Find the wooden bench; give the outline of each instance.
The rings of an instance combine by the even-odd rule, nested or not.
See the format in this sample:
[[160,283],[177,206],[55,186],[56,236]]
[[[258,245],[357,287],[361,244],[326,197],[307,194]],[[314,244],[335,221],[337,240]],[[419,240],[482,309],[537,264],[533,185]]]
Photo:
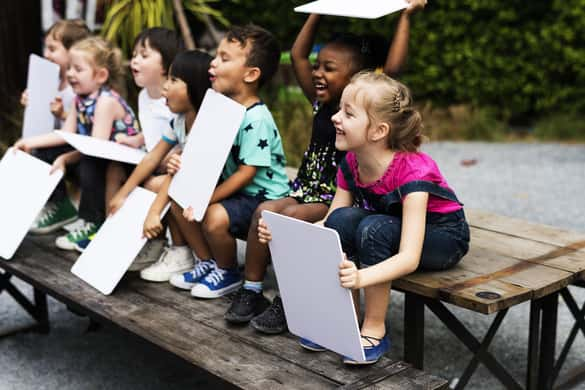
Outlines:
[[[404,346],[405,360],[422,370],[424,358],[424,311],[426,307],[437,316],[472,353],[469,364],[458,380],[457,389],[465,387],[479,363],[483,363],[509,390],[523,388],[487,350],[509,309],[523,302],[530,302],[530,317],[526,324],[516,324],[529,328],[526,384],[525,389],[552,389],[556,379],[576,334],[580,328],[585,336],[585,306],[579,310],[567,287],[582,280],[585,273],[585,235],[556,228],[474,210],[466,210],[471,229],[471,248],[465,258],[453,269],[441,272],[417,272],[392,283],[394,288],[405,293]],[[484,314],[498,313],[482,341],[478,340],[444,303],[450,304]],[[560,294],[564,297],[577,321],[556,363],[555,352],[558,300]]]
[[[213,300],[195,300],[187,293],[176,290],[167,283],[150,283],[140,280],[134,272],[127,274],[112,295],[105,297],[69,272],[77,254],[64,252],[53,247],[54,236],[27,237],[12,261],[0,261],[0,292],[4,290],[16,299],[37,321],[39,330],[50,331],[45,293],[100,322],[111,322],[165,349],[239,387],[250,389],[314,389],[340,387],[350,389],[372,388],[387,389],[444,389],[448,385],[444,379],[428,375],[406,363],[385,358],[372,367],[348,368],[343,365],[339,356],[330,352],[317,354],[303,351],[293,335],[266,336],[260,335],[247,326],[241,327],[229,326],[222,317],[230,303],[228,298]],[[9,280],[13,275],[21,279],[34,287],[34,302],[29,302]]]

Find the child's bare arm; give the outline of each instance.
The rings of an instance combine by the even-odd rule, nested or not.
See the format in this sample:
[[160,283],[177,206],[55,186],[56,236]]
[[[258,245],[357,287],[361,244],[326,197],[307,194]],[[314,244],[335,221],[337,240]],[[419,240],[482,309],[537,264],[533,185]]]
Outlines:
[[95,110],[93,127],[91,136],[109,141],[114,120],[121,119],[124,115],[124,111],[120,103],[114,98],[110,96],[102,96],[98,98]]
[[115,141],[120,144],[126,145],[135,148],[139,148],[144,145],[144,137],[143,133],[140,133],[135,135],[131,136],[124,134],[117,134],[115,137]]
[[426,4],[427,0],[407,0],[410,4],[402,13],[399,20],[386,61],[383,72],[392,77],[396,77],[400,72],[406,61],[408,52],[410,29],[410,15],[419,10],[419,9],[423,9]]
[[210,204],[216,203],[233,195],[250,183],[251,183],[257,171],[256,166],[240,165],[237,171],[215,188],[211,198]]
[[146,238],[153,239],[162,233],[163,229],[160,217],[161,212],[171,199],[168,195],[168,191],[172,178],[168,174],[163,184],[150,208],[143,225],[143,233]]
[[312,78],[312,65],[309,58],[314,42],[315,37],[320,20],[320,16],[316,14],[311,14],[307,19],[296,39],[291,50],[291,61],[295,75],[303,92],[309,101],[313,102],[316,96]]

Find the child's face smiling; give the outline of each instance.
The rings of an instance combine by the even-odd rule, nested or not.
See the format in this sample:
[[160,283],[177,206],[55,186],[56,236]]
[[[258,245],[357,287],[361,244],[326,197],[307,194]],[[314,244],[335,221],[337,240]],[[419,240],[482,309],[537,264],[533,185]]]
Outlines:
[[88,95],[96,91],[107,81],[108,73],[105,68],[96,68],[83,51],[73,49],[69,51],[70,59],[70,65],[67,71],[67,75],[68,81],[75,93],[79,95]]
[[227,96],[232,97],[240,93],[241,87],[245,84],[244,79],[249,68],[246,64],[251,45],[248,43],[244,49],[238,41],[229,41],[223,38],[218,47],[216,57],[211,61],[209,72],[211,84],[214,90]]
[[43,53],[44,57],[48,60],[60,66],[62,74],[67,70],[69,63],[69,55],[68,51],[64,46],[61,41],[54,38],[52,34],[48,34],[45,38],[45,45]]
[[352,60],[351,53],[344,48],[334,44],[323,47],[320,51],[313,67],[312,78],[316,99],[322,103],[334,103],[339,101],[344,88],[349,82],[353,74]]
[[332,117],[332,121],[336,130],[336,134],[335,147],[339,150],[346,151],[350,150],[353,151],[358,150],[368,142],[367,134],[370,127],[370,121],[366,111],[361,103],[356,101],[356,87],[350,84],[344,90],[340,102],[340,110]]
[[139,87],[146,88],[156,87],[160,88],[161,84],[165,81],[165,73],[163,67],[162,56],[158,51],[151,48],[147,39],[142,44],[138,44],[134,49],[132,58],[130,64],[131,71],[135,82]]
[[173,77],[170,72],[163,88],[163,95],[166,99],[166,102],[171,112],[179,114],[185,113],[193,109],[189,99],[186,82],[174,76]]

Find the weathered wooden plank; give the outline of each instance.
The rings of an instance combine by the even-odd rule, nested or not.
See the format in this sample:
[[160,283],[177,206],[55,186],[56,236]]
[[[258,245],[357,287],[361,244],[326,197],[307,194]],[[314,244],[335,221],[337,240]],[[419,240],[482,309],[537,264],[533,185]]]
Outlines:
[[465,212],[470,225],[479,228],[507,234],[532,240],[559,246],[568,246],[573,245],[577,248],[585,248],[585,234],[567,230],[551,226],[529,222],[525,220],[499,215],[476,209],[466,209]]
[[[260,336],[249,327],[230,327],[223,321],[223,315],[229,304],[228,298],[208,301],[192,299],[188,293],[175,290],[168,284],[149,283],[141,280],[134,274],[127,274],[112,296],[104,296],[68,272],[76,255],[46,248],[53,241],[46,238],[26,240],[13,262],[0,264],[3,268],[27,281],[40,287],[64,302],[76,303],[84,310],[116,324],[168,350],[222,378],[244,388],[327,388],[363,380],[380,369],[399,363],[386,358],[374,367],[358,370],[347,369],[342,365],[340,357],[333,353],[308,353],[298,346],[296,338],[290,335],[272,337]],[[393,373],[388,380],[404,382],[399,373]],[[444,383],[440,378],[429,377],[430,383]]]
[[388,379],[381,382],[377,383],[367,389],[403,390],[418,390],[422,389],[429,390],[433,389],[440,390],[444,390],[448,389],[448,383],[436,379],[438,378],[431,378],[421,375],[421,371],[410,368],[400,373],[402,374],[399,381]]

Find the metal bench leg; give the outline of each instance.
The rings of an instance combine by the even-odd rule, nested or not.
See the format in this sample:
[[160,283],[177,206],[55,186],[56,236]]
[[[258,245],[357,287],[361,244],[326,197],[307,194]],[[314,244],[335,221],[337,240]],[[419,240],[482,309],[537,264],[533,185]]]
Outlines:
[[0,293],[6,291],[36,322],[36,324],[7,331],[0,334],[0,337],[5,337],[17,333],[25,331],[34,330],[43,333],[48,333],[50,329],[47,303],[46,294],[35,288],[33,292],[34,300],[34,304],[29,301],[27,297],[22,294],[10,281],[12,275],[6,272],[0,275]]
[[[424,301],[415,294],[407,292],[406,291],[405,296],[404,335],[404,360],[412,365],[416,368],[422,370],[424,363]],[[416,324],[416,326],[412,326],[412,324]]]
[[544,302],[541,307],[542,314],[539,359],[539,378],[538,389],[547,390],[552,389],[553,383],[553,377],[555,353],[556,335],[558,308],[558,291],[540,299]]
[[[499,312],[494,321],[488,330],[486,337],[481,344],[454,315],[440,302],[430,299],[425,299],[425,304],[445,325],[474,355],[474,357],[464,372],[465,377],[470,377],[473,372],[477,367],[477,363],[482,362],[500,381],[506,388],[517,390],[523,389],[520,385],[509,373],[487,350],[491,341],[496,333],[503,319],[507,313],[507,309]],[[462,388],[467,384],[460,380],[456,388]],[[470,378],[462,378],[466,381]]]

